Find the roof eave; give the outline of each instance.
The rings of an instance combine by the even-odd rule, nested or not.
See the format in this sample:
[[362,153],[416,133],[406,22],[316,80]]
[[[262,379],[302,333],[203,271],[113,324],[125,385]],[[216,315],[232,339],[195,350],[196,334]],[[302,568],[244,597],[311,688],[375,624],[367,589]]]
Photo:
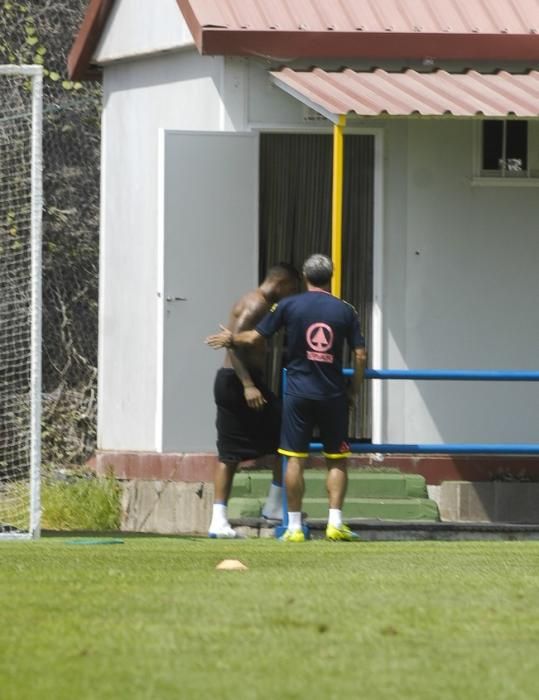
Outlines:
[[200,54],[202,54],[202,29],[189,0],[177,0],[177,4],[192,35],[195,44]]
[[539,34],[510,35],[500,34],[457,34],[397,33],[393,32],[373,33],[356,31],[352,32],[266,31],[234,30],[203,26],[200,38],[195,40],[200,53],[208,55],[262,56],[275,59],[286,58],[382,59],[419,60],[430,58],[446,60],[526,61],[536,63],[539,59]]
[[90,0],[81,26],[68,56],[68,74],[71,80],[95,79],[99,77],[100,73],[91,63],[93,55],[98,44],[115,0]]

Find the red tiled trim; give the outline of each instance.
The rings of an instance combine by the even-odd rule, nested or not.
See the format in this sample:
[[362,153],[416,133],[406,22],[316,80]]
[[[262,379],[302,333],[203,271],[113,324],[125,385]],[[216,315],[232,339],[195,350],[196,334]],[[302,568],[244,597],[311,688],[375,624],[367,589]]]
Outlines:
[[[368,456],[350,457],[349,466],[368,465],[374,467],[390,467],[397,468],[403,472],[417,474],[424,476],[428,484],[436,485],[444,481],[490,481],[496,479],[519,480],[539,480],[539,460],[535,457],[496,457],[435,455],[429,456],[392,455],[379,462]],[[189,482],[212,482],[217,455],[209,453],[188,454],[184,453],[172,453],[164,454],[149,452],[98,451],[95,457],[95,469],[97,474],[106,475],[111,474],[121,479],[163,480]],[[243,468],[271,468],[273,457],[266,458],[242,464]],[[323,457],[317,456],[310,459],[310,466],[316,468],[325,468],[325,461]]]
[[384,466],[395,467],[406,473],[414,473],[424,476],[428,484],[437,485],[445,481],[490,481],[498,479],[517,480],[539,480],[539,461],[537,457],[523,457],[463,456],[437,455],[416,457],[395,455],[386,457],[383,462]]
[[174,453],[164,454],[148,452],[132,452],[98,451],[96,455],[96,472],[100,475],[111,474],[121,479],[136,479],[192,482],[199,481],[212,481],[214,468],[217,462],[216,456],[211,454],[178,454]]
[[[184,482],[212,482],[217,461],[217,455],[210,453],[198,453],[194,454],[184,453],[125,452],[116,451],[97,451],[92,466],[98,475],[105,476],[111,474],[117,478],[129,480],[134,479],[175,481]],[[270,456],[242,463],[242,468],[255,467],[272,468],[276,456]]]

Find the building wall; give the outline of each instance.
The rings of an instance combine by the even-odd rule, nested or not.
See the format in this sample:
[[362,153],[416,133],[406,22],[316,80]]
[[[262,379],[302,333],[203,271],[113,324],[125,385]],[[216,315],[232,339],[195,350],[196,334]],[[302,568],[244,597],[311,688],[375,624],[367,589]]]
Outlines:
[[[381,363],[382,367],[534,368],[539,332],[534,265],[539,253],[537,189],[525,187],[476,186],[472,183],[476,126],[472,120],[382,119],[354,121],[356,127],[378,129],[383,133],[382,280],[382,312]],[[158,129],[230,131],[329,128],[329,124],[311,119],[299,103],[268,83],[268,65],[264,60],[216,59],[183,52],[137,61],[109,65],[105,71],[104,154],[99,436],[101,449],[158,450],[155,427],[158,344],[156,329],[157,191],[157,139]],[[391,442],[532,441],[537,402],[534,384],[435,383],[387,382],[383,384],[382,438]],[[208,447],[213,446],[214,435],[208,435]]]
[[[386,229],[388,263],[405,267],[405,294],[392,276],[387,275],[385,305],[387,311],[397,306],[406,324],[386,324],[387,342],[394,346],[387,359],[392,366],[402,358],[407,367],[485,368],[532,369],[537,366],[536,351],[539,341],[539,317],[535,263],[539,255],[538,217],[539,201],[535,187],[492,184],[486,187],[474,183],[474,155],[481,128],[473,120],[412,120],[408,122],[407,169],[401,173],[407,184],[406,210],[402,212],[402,225]],[[400,435],[408,442],[425,441],[535,442],[538,396],[536,383],[406,383],[403,427]],[[536,122],[530,125],[532,150],[538,127]],[[400,239],[404,227],[406,240],[404,256]],[[388,153],[390,171],[394,153]],[[394,409],[389,399],[386,411]]]
[[[383,321],[381,367],[394,368],[534,369],[539,338],[539,317],[535,263],[539,254],[537,187],[493,184],[481,187],[474,178],[480,139],[480,123],[470,119],[348,119],[349,127],[381,129],[383,134],[383,218],[382,307]],[[383,383],[381,438],[390,442],[534,442],[539,397],[535,383],[393,382]],[[322,128],[325,122],[312,121],[301,104],[269,83],[265,65],[255,60],[248,65],[248,119],[252,128]],[[529,134],[531,165],[536,168],[539,155],[539,122],[531,122]]]
[[220,128],[221,102],[219,92],[222,70],[222,61],[183,52],[158,56],[144,60],[113,64],[104,71],[102,201],[100,301],[99,397],[98,440],[100,449],[135,450],[155,450],[160,441],[159,427],[154,424],[157,413],[158,363],[158,254],[159,232],[158,191],[158,137],[160,128],[215,131]]
[[192,37],[175,0],[116,0],[94,56],[94,60],[101,65],[116,61],[193,45]]

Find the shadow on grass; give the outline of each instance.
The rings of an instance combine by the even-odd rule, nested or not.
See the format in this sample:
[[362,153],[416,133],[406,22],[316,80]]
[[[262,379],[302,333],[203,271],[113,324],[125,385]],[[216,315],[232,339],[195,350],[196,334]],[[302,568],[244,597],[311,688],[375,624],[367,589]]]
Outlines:
[[202,535],[187,535],[169,534],[147,533],[125,532],[114,530],[110,531],[68,530],[59,531],[51,530],[42,530],[41,535],[42,538],[53,538],[71,540],[78,538],[109,539],[121,539],[125,540],[134,539],[158,539],[189,540],[196,541],[207,538]]

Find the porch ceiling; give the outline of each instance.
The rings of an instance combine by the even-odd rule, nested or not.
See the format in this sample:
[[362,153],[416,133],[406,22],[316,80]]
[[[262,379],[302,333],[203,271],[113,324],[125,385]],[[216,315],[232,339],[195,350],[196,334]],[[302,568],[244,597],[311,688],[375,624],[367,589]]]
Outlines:
[[369,72],[360,72],[348,69],[338,72],[328,72],[320,68],[307,71],[297,71],[286,68],[279,71],[270,73],[272,81],[285,91],[334,122],[338,121],[339,115],[354,114],[365,117],[376,117],[381,115],[402,116],[418,115],[432,117],[448,115],[459,117],[504,117],[511,116],[531,118],[539,116],[539,71],[531,71],[526,74],[513,74],[503,71],[493,74],[481,74],[472,70],[458,75],[441,70],[427,73],[420,73],[410,69],[399,73],[393,73],[380,69]]

